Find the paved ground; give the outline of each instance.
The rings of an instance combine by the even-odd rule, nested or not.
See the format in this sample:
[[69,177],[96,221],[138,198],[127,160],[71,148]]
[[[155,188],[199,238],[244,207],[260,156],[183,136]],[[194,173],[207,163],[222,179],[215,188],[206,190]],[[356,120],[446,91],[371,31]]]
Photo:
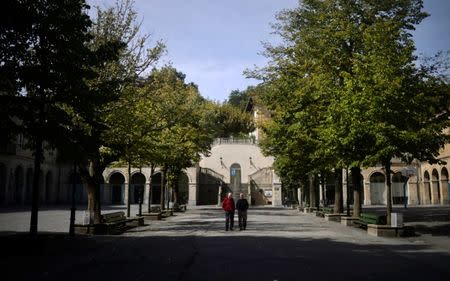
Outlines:
[[[17,231],[28,231],[29,215],[20,210],[8,210],[0,213],[0,265],[2,269],[2,280],[279,280],[450,280],[450,235],[443,233],[436,235],[422,233],[416,237],[388,239],[368,236],[365,231],[326,221],[310,214],[302,214],[295,210],[270,208],[254,208],[249,211],[249,225],[246,231],[225,232],[222,211],[215,207],[189,209],[186,213],[180,213],[163,221],[148,221],[146,226],[133,229],[119,236],[80,236],[71,239],[66,236],[69,212],[53,209],[40,212],[40,230],[47,232],[34,241]],[[448,213],[449,208],[443,207],[443,219]],[[440,218],[436,223],[443,224],[450,222]],[[437,221],[431,220],[423,223],[428,225]],[[83,212],[79,212],[77,218],[81,220]],[[427,209],[418,209],[422,212],[426,213]],[[19,265],[19,271],[12,268]],[[111,210],[123,207],[110,207]],[[409,214],[416,214],[412,209]]]

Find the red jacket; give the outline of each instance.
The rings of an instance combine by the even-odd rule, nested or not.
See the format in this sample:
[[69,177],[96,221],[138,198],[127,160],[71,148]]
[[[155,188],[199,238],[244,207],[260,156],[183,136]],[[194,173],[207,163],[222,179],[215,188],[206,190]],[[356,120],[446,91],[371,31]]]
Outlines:
[[235,204],[233,198],[229,198],[227,197],[223,200],[222,205],[222,207],[225,212],[234,212],[235,208]]

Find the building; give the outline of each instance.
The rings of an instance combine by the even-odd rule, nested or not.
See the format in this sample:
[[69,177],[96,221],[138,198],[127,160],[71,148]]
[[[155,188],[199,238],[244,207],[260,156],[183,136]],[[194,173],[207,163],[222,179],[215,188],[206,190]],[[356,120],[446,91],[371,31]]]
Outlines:
[[[282,194],[281,181],[272,168],[274,159],[263,155],[258,145],[261,134],[257,129],[246,139],[218,139],[213,143],[210,156],[204,156],[196,165],[185,170],[178,180],[180,202],[192,205],[217,205],[227,192],[233,192],[235,199],[243,192],[253,205],[282,205]],[[392,203],[397,204],[420,205],[450,205],[449,192],[450,145],[446,145],[441,151],[439,159],[447,163],[442,165],[417,162],[411,167],[414,171],[406,183],[402,175],[406,165],[398,160],[392,160]],[[101,203],[106,204],[125,204],[128,200],[128,193],[132,204],[140,202],[146,204],[150,201],[154,204],[159,204],[161,192],[161,171],[157,167],[152,174],[151,167],[133,168],[129,178],[126,167],[115,167],[111,166],[104,171],[104,183],[101,188]],[[18,136],[14,143],[3,144],[0,148],[0,206],[31,204],[31,196],[33,172],[33,159],[32,152],[24,147],[23,136]],[[87,203],[87,195],[79,177],[73,180],[73,166],[62,163],[58,163],[55,150],[45,150],[45,162],[41,165],[40,180],[40,204],[67,204],[71,202],[73,188],[77,204]],[[386,194],[385,173],[382,167],[371,167],[361,171],[363,191],[361,195],[363,205],[385,205],[387,201]],[[320,201],[332,204],[334,199],[334,179],[328,175],[319,189]],[[256,120],[264,120],[268,114],[256,106],[250,100],[247,106],[247,111],[251,112]],[[352,187],[351,177],[344,171],[344,204],[348,200],[352,202],[352,193],[347,191],[347,186]],[[152,187],[150,192],[150,182]]]

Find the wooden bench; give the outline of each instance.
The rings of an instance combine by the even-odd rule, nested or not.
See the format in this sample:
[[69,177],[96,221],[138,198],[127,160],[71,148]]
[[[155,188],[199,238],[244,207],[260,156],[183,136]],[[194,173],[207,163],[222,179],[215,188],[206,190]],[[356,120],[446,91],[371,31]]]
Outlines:
[[100,232],[104,232],[104,234],[119,234],[133,227],[144,225],[144,217],[127,218],[122,210],[118,212],[115,212],[103,214],[101,216],[100,223],[105,227],[100,227],[99,230]]
[[173,209],[174,212],[185,212],[187,208],[186,209],[186,205],[182,205],[174,204]]
[[323,217],[325,217],[325,214],[333,214],[334,211],[332,207],[323,207],[318,211],[316,212],[316,216]]
[[384,225],[386,224],[386,215],[381,215],[370,213],[361,213],[359,219],[360,220],[354,221],[354,225],[355,224],[362,228],[367,229],[367,225],[369,224]]

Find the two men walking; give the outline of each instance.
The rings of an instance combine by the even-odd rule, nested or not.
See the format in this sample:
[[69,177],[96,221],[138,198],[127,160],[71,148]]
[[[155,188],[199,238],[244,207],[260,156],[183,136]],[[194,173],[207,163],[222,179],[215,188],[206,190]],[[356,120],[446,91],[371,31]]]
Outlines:
[[232,194],[231,192],[227,194],[227,196],[222,203],[222,207],[225,212],[225,231],[233,230],[234,224],[234,215],[236,208],[238,211],[239,230],[245,230],[247,222],[247,210],[249,206],[248,201],[244,198],[244,194],[240,192],[240,197],[235,205],[234,200],[232,197]]

